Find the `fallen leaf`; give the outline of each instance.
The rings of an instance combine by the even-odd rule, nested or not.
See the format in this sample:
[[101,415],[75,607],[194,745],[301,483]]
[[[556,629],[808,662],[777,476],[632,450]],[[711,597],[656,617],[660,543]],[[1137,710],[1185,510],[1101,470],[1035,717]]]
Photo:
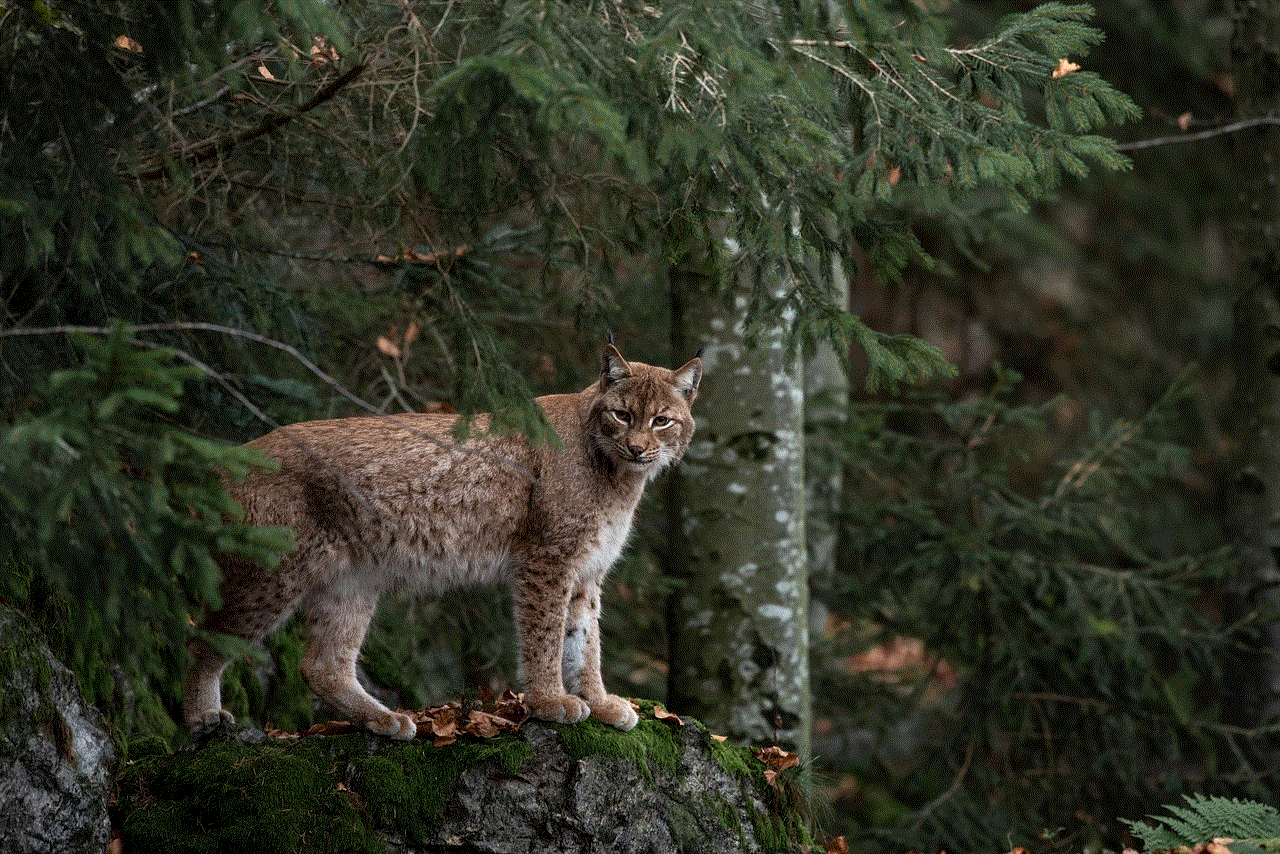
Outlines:
[[376,341],[376,345],[379,351],[385,355],[394,358],[400,358],[400,351],[399,347],[384,336],[379,336]]
[[849,848],[846,840],[844,836],[838,836],[828,841],[826,848],[827,854],[847,854]]
[[712,733],[711,738],[719,742],[725,742],[728,740],[728,736],[717,734]]
[[1081,66],[1064,58],[1060,58],[1052,73],[1052,78],[1058,78],[1075,71],[1079,70]]
[[419,337],[419,328],[415,321],[410,321],[405,331],[403,338],[403,343],[407,345],[414,342]]
[[308,736],[319,735],[331,735],[342,734],[356,731],[361,728],[356,725],[346,721],[327,721],[314,724],[306,730],[303,734]]
[[661,704],[654,704],[654,719],[678,726],[683,726],[683,721],[679,716],[666,710]]
[[1188,130],[1194,118],[1192,112],[1185,112],[1179,116],[1177,120],[1178,127],[1184,132]]
[[276,79],[265,65],[260,63],[256,70],[260,76],[267,80],[273,81]]
[[799,760],[796,754],[786,751],[777,746],[763,747],[752,747],[752,754],[772,770],[781,771],[798,764]]
[[342,792],[349,792],[350,790],[342,781],[338,781],[336,785],[336,790]]
[[901,176],[901,168],[895,165],[890,171],[888,177],[889,183],[891,186],[895,186],[899,183]]
[[135,40],[127,35],[120,35],[113,42],[114,46],[120,49],[139,54],[143,52],[141,45]]

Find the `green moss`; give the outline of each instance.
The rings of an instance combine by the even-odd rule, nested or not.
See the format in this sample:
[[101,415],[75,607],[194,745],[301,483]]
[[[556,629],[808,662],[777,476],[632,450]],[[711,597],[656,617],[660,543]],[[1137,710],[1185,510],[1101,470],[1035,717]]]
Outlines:
[[557,732],[567,754],[575,760],[590,756],[607,756],[631,760],[646,779],[652,780],[652,767],[656,766],[673,773],[677,772],[680,758],[685,749],[674,727],[643,715],[636,727],[627,733],[593,720],[571,725],[550,724]]
[[461,741],[437,748],[423,742],[414,742],[381,755],[368,756],[355,761],[351,779],[352,787],[369,806],[376,826],[399,831],[409,843],[422,843],[441,819],[443,806],[457,780],[468,767],[485,762],[494,763],[506,773],[515,773],[532,753],[532,747],[514,736],[503,736],[479,742]]
[[130,850],[162,850],[188,854],[251,851],[275,854],[327,854],[331,852],[385,852],[378,829],[402,834],[410,843],[423,843],[440,820],[442,807],[456,781],[468,766],[491,761],[510,774],[516,772],[533,750],[524,742],[509,735],[481,742],[462,741],[437,749],[421,741],[390,747],[358,734],[247,745],[232,741],[214,742],[194,752],[132,760],[119,778],[120,800],[116,818]]
[[737,779],[763,782],[762,764],[752,756],[748,748],[708,737],[708,749],[709,757]]
[[150,757],[167,755],[171,752],[167,741],[162,737],[155,735],[145,735],[134,739],[127,744],[126,759],[140,759]]
[[377,853],[385,848],[364,821],[351,795],[339,788],[330,751],[304,744],[271,743],[249,746],[230,741],[211,744],[196,752],[133,761],[120,778],[121,801],[118,822],[130,850],[161,850],[186,854],[210,852],[254,851],[266,854],[323,854],[340,851]]

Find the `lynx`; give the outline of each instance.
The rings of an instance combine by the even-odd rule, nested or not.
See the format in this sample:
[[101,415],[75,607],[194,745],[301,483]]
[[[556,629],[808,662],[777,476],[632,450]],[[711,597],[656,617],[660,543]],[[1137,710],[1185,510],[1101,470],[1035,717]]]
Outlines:
[[[414,720],[374,699],[356,680],[356,660],[381,593],[394,586],[437,592],[464,585],[501,580],[511,585],[526,706],[536,718],[575,723],[590,716],[626,731],[638,721],[630,702],[606,692],[601,678],[598,621],[602,580],[624,547],[645,483],[683,454],[695,429],[690,411],[703,369],[697,357],[674,371],[624,360],[612,343],[603,349],[601,377],[583,392],[540,397],[536,401],[561,439],[560,448],[511,435],[485,434],[458,445],[435,438],[450,436],[456,416],[425,414],[312,421],[281,428],[249,444],[280,463],[277,471],[257,471],[229,488],[253,524],[290,526],[297,544],[276,569],[264,569],[231,553],[223,558],[222,608],[205,621],[205,629],[257,642],[297,609],[305,622],[307,641],[301,670],[312,691],[352,722],[397,740],[415,736]],[[189,728],[196,733],[233,720],[221,707],[220,677],[228,661],[205,642],[192,642],[193,663],[184,685],[184,717]],[[488,420],[480,415],[475,424],[483,432]]]

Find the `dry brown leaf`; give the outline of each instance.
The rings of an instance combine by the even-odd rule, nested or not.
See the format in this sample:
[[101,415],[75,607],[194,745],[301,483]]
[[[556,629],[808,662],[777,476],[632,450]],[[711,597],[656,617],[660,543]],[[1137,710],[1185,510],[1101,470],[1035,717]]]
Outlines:
[[340,58],[339,54],[323,36],[315,36],[310,51],[310,60],[313,67],[319,67],[328,64],[336,63]]
[[796,754],[786,751],[776,745],[767,747],[752,747],[752,754],[772,770],[781,771],[798,764],[799,760]]
[[410,321],[403,336],[403,343],[406,345],[414,342],[419,337],[419,328],[415,321]]
[[327,721],[314,724],[306,730],[303,734],[308,736],[319,735],[323,736],[348,733],[361,729],[354,724],[346,721]]
[[114,46],[120,49],[139,54],[143,52],[141,45],[135,40],[127,35],[119,35],[113,42]]
[[728,740],[728,736],[717,734],[712,733],[711,738],[719,742],[725,742]]
[[123,850],[123,838],[119,836],[113,836],[110,840],[106,849],[107,854],[122,854]]
[[384,336],[378,336],[376,343],[377,349],[384,355],[394,358],[399,358],[401,353],[399,347]]
[[901,168],[898,166],[893,166],[889,172],[888,178],[890,186],[895,186],[899,183],[901,176]]
[[278,728],[271,726],[264,726],[264,733],[269,737],[277,739],[296,739],[300,737],[299,733]]
[[670,724],[677,726],[683,726],[683,721],[679,716],[666,710],[661,704],[654,704],[654,715],[655,719]]
[[1052,78],[1058,78],[1075,71],[1080,70],[1081,66],[1064,58],[1060,58],[1052,73]]
[[263,64],[260,64],[256,69],[257,73],[266,80],[274,81],[276,79],[267,67]]
[[1193,114],[1190,112],[1185,112],[1179,116],[1177,120],[1178,127],[1184,132],[1188,130],[1194,118]]
[[844,836],[838,836],[828,841],[826,848],[827,854],[847,854],[849,848],[846,840]]

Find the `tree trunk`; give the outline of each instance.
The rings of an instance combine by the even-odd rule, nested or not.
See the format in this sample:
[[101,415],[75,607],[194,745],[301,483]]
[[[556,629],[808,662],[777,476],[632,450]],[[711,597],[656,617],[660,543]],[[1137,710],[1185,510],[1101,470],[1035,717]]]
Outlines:
[[[1280,127],[1264,126],[1243,130],[1236,136],[1240,202],[1232,241],[1240,293],[1234,311],[1234,347],[1237,364],[1233,408],[1237,453],[1234,480],[1225,491],[1230,501],[1231,532],[1239,565],[1225,596],[1224,615],[1229,624],[1256,612],[1263,627],[1258,651],[1238,653],[1226,665],[1222,689],[1223,715],[1228,722],[1249,728],[1280,712],[1280,633],[1275,622],[1280,615],[1280,593],[1275,553],[1280,511],[1280,450],[1275,443],[1280,425],[1280,308],[1276,290],[1280,283],[1280,168]],[[1235,28],[1231,46],[1237,107],[1240,117],[1280,114],[1280,0],[1236,0],[1231,7]],[[1274,752],[1275,744],[1260,747],[1267,753]]]
[[746,345],[743,321],[746,300],[737,296],[730,302],[716,292],[716,277],[695,261],[672,272],[673,326],[676,348],[702,345],[705,374],[695,409],[699,429],[684,463],[670,483],[668,514],[673,570],[683,584],[668,601],[670,652],[669,701],[673,709],[697,715],[711,728],[739,740],[778,743],[807,755],[811,717],[808,665],[808,593],[805,538],[803,398],[801,363],[788,359],[784,344],[785,317],[759,335],[754,349]]

